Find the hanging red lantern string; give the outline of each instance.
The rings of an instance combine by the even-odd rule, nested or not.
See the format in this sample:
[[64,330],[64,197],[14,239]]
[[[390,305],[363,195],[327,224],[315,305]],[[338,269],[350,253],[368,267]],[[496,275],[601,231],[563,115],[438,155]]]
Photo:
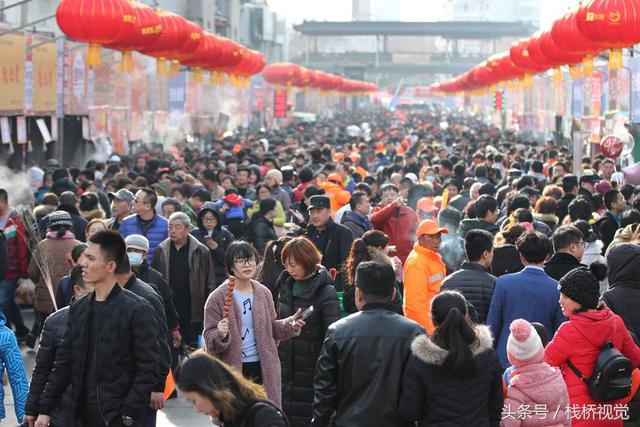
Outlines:
[[563,50],[569,53],[583,55],[583,74],[586,76],[591,76],[593,72],[593,59],[594,55],[603,50],[603,47],[594,43],[585,37],[578,29],[576,18],[576,12],[572,12],[564,15],[563,17],[555,21],[552,26],[551,33],[554,42]]
[[100,64],[100,45],[104,45],[122,41],[135,26],[135,15],[129,2],[124,0],[63,0],[58,6],[56,13],[56,21],[63,33],[69,37],[78,41],[89,43],[88,65],[91,67]]

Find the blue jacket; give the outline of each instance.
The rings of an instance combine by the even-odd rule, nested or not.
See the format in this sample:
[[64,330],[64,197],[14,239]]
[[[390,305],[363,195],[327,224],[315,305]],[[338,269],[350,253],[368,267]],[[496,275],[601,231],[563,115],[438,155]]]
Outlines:
[[[245,208],[253,208],[253,202],[247,198],[243,198],[243,205],[234,205],[228,204],[229,208],[225,215],[228,220],[232,219],[236,219],[245,220]],[[214,203],[218,209],[222,207],[226,202],[221,199]]]
[[133,214],[124,219],[118,230],[125,238],[130,235],[137,234],[145,236],[149,242],[149,250],[147,260],[150,264],[152,259],[155,248],[163,241],[168,238],[168,220],[157,214],[156,214],[150,227],[145,234],[142,228],[137,214]]
[[[0,372],[6,368],[11,386],[14,402],[17,420],[21,422],[24,418],[25,414],[25,405],[29,389],[29,384],[25,370],[22,357],[15,335],[12,330],[5,326],[6,322],[4,314],[0,311]],[[5,418],[4,397],[4,389],[0,386],[0,420]]]
[[530,322],[539,322],[545,326],[550,338],[554,335],[558,328],[566,319],[562,314],[559,302],[559,293],[557,287],[557,281],[548,276],[541,268],[528,266],[523,270],[517,273],[508,274],[501,276],[497,279],[488,314],[487,321],[494,337],[494,345],[503,368],[506,369],[510,364],[507,358],[506,347],[510,332],[509,328],[512,321],[521,317]]

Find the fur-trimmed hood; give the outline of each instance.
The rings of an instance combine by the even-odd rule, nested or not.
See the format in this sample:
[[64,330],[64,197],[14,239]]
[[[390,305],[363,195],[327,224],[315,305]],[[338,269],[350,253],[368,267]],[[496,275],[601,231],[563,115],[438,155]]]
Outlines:
[[[428,364],[440,366],[444,363],[450,352],[438,346],[429,338],[427,334],[423,334],[416,337],[411,344],[411,351],[417,358]],[[475,325],[474,328],[478,340],[471,345],[472,353],[475,356],[485,351],[493,348],[493,339],[489,327],[484,325]]]
[[99,208],[98,208],[88,211],[80,211],[80,214],[85,220],[90,221],[94,219],[105,219],[105,214],[103,210]]

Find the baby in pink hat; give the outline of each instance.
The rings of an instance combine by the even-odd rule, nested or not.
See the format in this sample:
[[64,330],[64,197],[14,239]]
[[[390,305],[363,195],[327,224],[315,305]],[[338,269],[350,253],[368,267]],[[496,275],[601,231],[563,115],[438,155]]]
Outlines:
[[569,404],[568,392],[560,370],[549,365],[544,360],[544,349],[540,337],[532,325],[524,319],[516,319],[511,323],[510,328],[511,333],[507,343],[507,355],[510,362],[515,368],[510,377],[504,404],[502,418],[502,426],[571,426],[570,420],[567,416],[566,409]]

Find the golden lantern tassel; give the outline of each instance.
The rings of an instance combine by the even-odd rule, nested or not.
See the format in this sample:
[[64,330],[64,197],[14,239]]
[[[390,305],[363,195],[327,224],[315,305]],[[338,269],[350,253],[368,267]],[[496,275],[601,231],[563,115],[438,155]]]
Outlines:
[[524,77],[524,87],[531,87],[533,84],[533,77],[532,75],[527,73]]
[[623,56],[622,53],[622,49],[617,48],[615,49],[611,49],[610,52],[608,65],[608,69],[611,70],[620,70],[622,67]]
[[554,68],[553,71],[552,80],[555,85],[558,86],[562,84],[563,78],[562,72],[560,68]]
[[203,83],[202,82],[202,73],[201,69],[197,67],[197,68],[194,69],[193,73],[194,77],[194,81],[199,84]]
[[171,61],[170,75],[173,77],[178,75],[180,71],[180,64],[178,61],[174,60]]
[[133,71],[133,65],[132,52],[130,51],[123,51],[121,54],[120,71],[124,73]]
[[88,56],[88,65],[89,67],[93,67],[101,64],[100,51],[100,45],[91,43],[90,45],[89,43]]
[[586,77],[592,77],[593,73],[593,56],[591,55],[586,55],[583,60],[583,76]]
[[157,61],[157,76],[160,77],[167,77],[168,73],[166,61],[164,58],[158,58]]

